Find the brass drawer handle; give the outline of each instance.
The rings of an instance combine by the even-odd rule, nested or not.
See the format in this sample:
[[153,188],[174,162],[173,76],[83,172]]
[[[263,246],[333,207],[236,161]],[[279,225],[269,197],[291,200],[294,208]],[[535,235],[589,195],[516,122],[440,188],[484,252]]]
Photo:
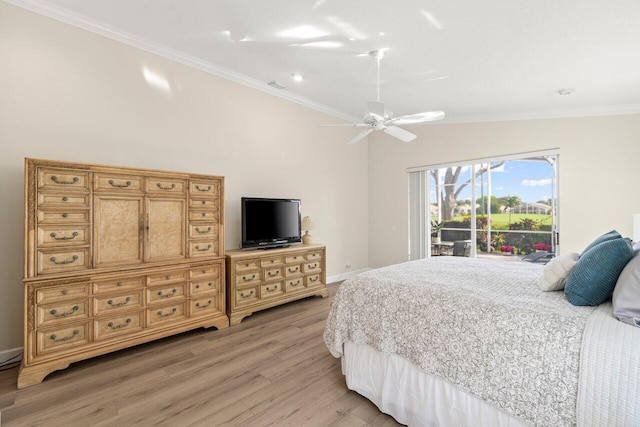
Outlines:
[[168,298],[175,295],[178,289],[174,288],[171,293],[167,294],[164,294],[162,290],[158,291],[157,294],[160,298]]
[[210,185],[205,188],[201,188],[200,186],[196,184],[195,187],[196,190],[203,192],[208,192],[212,190],[212,186]]
[[201,202],[202,205],[206,205],[207,203],[207,201],[203,200]]
[[50,237],[57,241],[61,241],[72,240],[76,238],[79,234],[78,232],[73,232],[71,236],[69,236],[57,237],[57,233],[53,232],[51,234],[50,232]]
[[299,271],[299,265],[298,267],[292,268],[290,268],[292,267],[288,268],[288,270],[290,273],[294,273]]
[[206,214],[208,213],[205,212],[201,213],[202,218],[203,217],[206,217],[208,215]]
[[315,269],[317,266],[317,262],[316,264],[310,265],[309,266],[310,269]]
[[273,288],[269,288],[268,285],[265,289],[268,291],[266,292],[272,292],[278,290],[278,286],[274,286]]
[[212,300],[208,300],[208,304],[206,305],[200,305],[200,302],[198,302],[195,304],[197,308],[202,309],[204,309],[210,307],[212,304]]
[[56,257],[51,257],[50,260],[53,263],[57,265],[63,265],[70,264],[74,262],[79,259],[78,255],[73,255],[72,259],[71,260],[57,261]]
[[73,177],[72,181],[64,181],[60,180],[57,176],[51,176],[51,178],[50,179],[57,184],[62,185],[72,185],[76,184],[79,180],[79,178],[77,177]]
[[60,215],[64,218],[67,218],[68,217],[68,213],[63,213]]
[[166,275],[165,278],[166,280],[170,280],[171,276],[170,275]]
[[280,271],[277,271],[273,272],[270,271],[266,273],[269,277],[273,277],[278,276],[280,275]]
[[79,333],[79,329],[78,331],[77,329],[73,331],[71,336],[69,336],[61,338],[56,338],[58,337],[54,334],[50,336],[50,339],[57,343],[61,342],[65,342],[74,339]]
[[126,323],[118,324],[120,325],[116,325],[112,322],[110,322],[106,325],[110,328],[114,330],[120,329],[127,326],[131,324],[132,319],[131,318],[127,318],[125,322]]
[[120,281],[116,283],[116,286],[120,287],[124,285],[124,283]]
[[109,180],[108,182],[112,187],[117,188],[126,188],[132,185],[131,181],[126,181],[126,183],[124,184],[116,184],[113,180]]
[[169,186],[163,187],[161,183],[157,183],[157,187],[162,190],[169,191],[173,190],[175,187],[175,183],[173,183]]
[[69,292],[69,291],[65,289],[66,290],[62,290],[61,292],[63,295],[67,295]]
[[108,305],[112,306],[113,307],[121,307],[126,305],[131,301],[131,297],[127,296],[125,300],[122,302],[118,303],[114,303],[113,300],[109,300],[107,301]]
[[74,314],[79,310],[79,306],[75,305],[77,306],[73,306],[71,311],[69,312],[61,313],[57,313],[57,310],[53,309],[50,312],[51,315],[57,318],[62,318],[70,316]]
[[163,313],[162,309],[157,312],[158,316],[163,317],[169,317],[175,314],[177,310],[178,309],[174,307],[169,313]]
[[208,251],[212,248],[212,245],[210,244],[206,246],[208,247],[202,248],[199,247],[201,246],[196,245],[195,248],[197,251],[203,252]]
[[62,201],[65,202],[69,201],[68,200],[68,198],[69,197],[66,196],[62,197]]
[[254,295],[254,290],[252,290],[247,294],[245,296],[244,292],[241,292],[240,295],[242,298],[246,298],[250,297]]
[[249,278],[246,277],[248,276],[243,276],[243,280],[246,281],[251,281],[255,279],[256,277],[256,275],[254,274]]
[[[212,282],[208,282],[207,285],[210,289],[213,285],[213,283]],[[200,289],[200,284],[198,284],[194,287],[197,289]]]
[[211,232],[212,228],[213,227],[207,227],[207,229],[201,231],[199,227],[195,227],[195,231],[200,234],[207,234]]

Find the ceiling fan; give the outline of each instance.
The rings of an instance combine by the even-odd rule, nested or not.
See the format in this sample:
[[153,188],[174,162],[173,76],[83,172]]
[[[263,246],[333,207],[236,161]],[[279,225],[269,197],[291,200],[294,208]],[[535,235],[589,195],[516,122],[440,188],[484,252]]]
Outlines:
[[319,125],[323,127],[348,126],[366,127],[368,128],[349,141],[348,144],[353,144],[362,139],[375,130],[384,130],[384,132],[403,141],[408,142],[416,138],[416,135],[397,126],[398,125],[407,125],[439,120],[443,119],[446,114],[442,111],[431,111],[397,117],[393,117],[392,111],[386,109],[384,103],[380,101],[380,61],[385,55],[385,50],[372,50],[367,54],[377,60],[377,101],[368,101],[368,112],[365,113],[363,123]]

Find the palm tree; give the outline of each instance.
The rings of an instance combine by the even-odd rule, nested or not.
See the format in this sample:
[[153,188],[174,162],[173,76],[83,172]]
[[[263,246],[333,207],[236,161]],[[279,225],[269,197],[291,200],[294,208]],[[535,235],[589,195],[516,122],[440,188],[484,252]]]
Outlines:
[[517,206],[521,204],[521,200],[519,197],[515,196],[507,196],[504,200],[505,207],[508,209],[509,214],[508,225],[509,223],[509,228],[511,228],[511,217],[512,209]]

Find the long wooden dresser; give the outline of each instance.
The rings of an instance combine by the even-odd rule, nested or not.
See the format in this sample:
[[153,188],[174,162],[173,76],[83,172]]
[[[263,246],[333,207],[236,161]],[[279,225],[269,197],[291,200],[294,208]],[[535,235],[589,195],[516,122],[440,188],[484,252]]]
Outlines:
[[25,160],[25,258],[24,285],[25,297],[24,354],[18,380],[18,389],[39,383],[51,372],[68,367],[70,363],[199,327],[229,327],[229,321],[225,311],[224,177],[32,159]]
[[311,296],[318,296],[327,297],[328,293],[326,286],[326,246],[313,244],[306,245],[302,244],[286,248],[262,250],[235,250],[227,251],[227,290],[228,298],[227,307],[231,325],[239,324],[243,318],[257,311],[283,304],[292,301]]

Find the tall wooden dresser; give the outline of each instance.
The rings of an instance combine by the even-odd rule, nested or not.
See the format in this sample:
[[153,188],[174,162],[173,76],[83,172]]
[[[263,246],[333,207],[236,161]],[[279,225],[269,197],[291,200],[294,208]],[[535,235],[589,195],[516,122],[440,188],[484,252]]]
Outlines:
[[25,160],[25,269],[24,273],[25,309],[24,355],[18,379],[18,389],[39,383],[52,371],[66,368],[70,363],[199,327],[229,327],[225,309],[224,196],[224,177],[31,159]]

